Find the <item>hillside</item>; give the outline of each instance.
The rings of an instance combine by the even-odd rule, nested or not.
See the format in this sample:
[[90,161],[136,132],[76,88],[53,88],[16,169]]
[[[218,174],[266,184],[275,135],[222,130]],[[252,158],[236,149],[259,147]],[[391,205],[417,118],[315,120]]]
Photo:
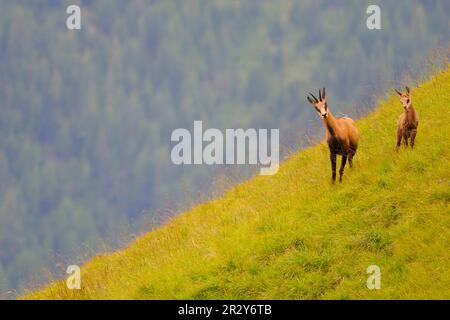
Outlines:
[[[383,30],[369,31],[366,25],[368,0],[291,0],[269,1],[179,0],[126,1],[120,0],[0,0],[0,298],[12,298],[36,279],[46,278],[39,272],[44,269],[53,274],[61,273],[59,266],[69,262],[80,264],[102,250],[112,251],[131,241],[128,235],[144,232],[148,224],[159,226],[169,211],[171,216],[190,208],[194,201],[204,201],[213,196],[211,186],[223,168],[174,165],[170,158],[170,135],[176,128],[190,128],[195,120],[202,120],[209,128],[280,128],[282,150],[299,148],[298,142],[304,133],[315,136],[316,115],[299,105],[310,87],[326,86],[340,112],[361,116],[374,108],[372,96],[384,91],[384,87],[406,72],[421,73],[421,64],[435,49],[449,46],[450,0],[377,1],[382,7]],[[66,9],[69,4],[79,4],[82,11],[82,30],[72,32],[66,29]],[[227,176],[237,177],[229,185],[244,181],[249,177],[247,168],[235,167]],[[360,102],[357,115],[352,110],[355,101]]]
[[[390,96],[377,110],[358,122],[362,139],[353,170],[347,169],[343,184],[331,185],[328,152],[325,143],[301,151],[282,164],[278,174],[270,177],[259,176],[232,189],[222,198],[200,205],[172,220],[166,225],[139,238],[126,249],[96,257],[82,267],[82,291],[69,291],[62,280],[24,297],[32,299],[206,299],[212,298],[237,299],[361,299],[450,298],[450,245],[449,232],[450,166],[449,135],[450,68],[412,90],[414,106],[421,116],[415,150],[394,151],[396,120],[402,109],[396,96]],[[367,290],[366,285],[366,267],[376,263],[381,269],[381,290]],[[329,92],[330,108],[336,112]]]

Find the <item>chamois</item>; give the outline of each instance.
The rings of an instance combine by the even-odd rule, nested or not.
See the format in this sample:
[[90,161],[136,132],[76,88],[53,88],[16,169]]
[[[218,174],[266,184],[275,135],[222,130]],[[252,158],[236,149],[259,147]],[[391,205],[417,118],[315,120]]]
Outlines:
[[397,141],[396,150],[398,151],[400,147],[402,139],[406,147],[408,146],[408,140],[410,137],[410,142],[412,149],[414,146],[415,138],[417,133],[417,129],[419,121],[418,114],[416,110],[413,107],[411,99],[411,93],[409,87],[406,86],[406,93],[402,93],[396,89],[394,89],[396,93],[400,96],[400,101],[405,111],[401,114],[398,120],[397,129]]
[[357,150],[359,137],[359,133],[354,121],[348,117],[334,117],[329,110],[327,104],[325,88],[321,91],[319,88],[319,100],[311,93],[306,99],[311,103],[322,118],[326,128],[326,140],[329,147],[332,170],[332,183],[334,184],[336,177],[336,160],[338,154],[342,156],[339,181],[342,182],[342,178],[348,157],[350,167],[352,167],[353,162],[353,158]]

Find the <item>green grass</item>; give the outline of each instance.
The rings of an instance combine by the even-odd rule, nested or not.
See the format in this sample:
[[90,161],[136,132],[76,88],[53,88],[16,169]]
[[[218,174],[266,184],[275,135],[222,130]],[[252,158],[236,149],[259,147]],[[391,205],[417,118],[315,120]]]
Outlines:
[[[82,267],[82,290],[68,290],[64,281],[56,282],[39,291],[31,292],[23,298],[34,299],[411,299],[450,299],[450,212],[449,208],[450,192],[449,142],[450,132],[450,68],[446,69],[429,81],[412,90],[414,106],[421,116],[415,148],[395,152],[396,121],[402,109],[396,95],[382,102],[377,110],[358,122],[362,137],[353,170],[347,169],[342,184],[331,185],[329,156],[325,143],[301,151],[282,164],[279,173],[273,176],[259,176],[228,191],[222,198],[202,204],[172,220],[164,226],[143,236],[122,250],[96,257]],[[366,269],[373,263],[381,268],[381,290],[368,290]]]

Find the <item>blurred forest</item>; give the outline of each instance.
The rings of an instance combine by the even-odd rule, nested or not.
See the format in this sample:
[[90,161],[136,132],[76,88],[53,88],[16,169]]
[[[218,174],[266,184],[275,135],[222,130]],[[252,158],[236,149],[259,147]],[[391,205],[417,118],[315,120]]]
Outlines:
[[[77,264],[106,245],[109,249],[124,244],[124,235],[144,230],[152,219],[158,220],[167,208],[175,212],[191,204],[192,199],[213,195],[211,181],[218,174],[216,168],[186,166],[177,168],[170,162],[171,132],[179,127],[192,128],[193,120],[203,120],[206,127],[225,128],[280,128],[281,145],[294,149],[304,145],[301,135],[317,124],[318,119],[305,100],[306,93],[325,85],[332,110],[360,117],[372,107],[369,97],[395,82],[403,72],[425,58],[434,47],[448,46],[450,35],[450,1],[376,1],[381,7],[383,30],[369,31],[366,27],[366,7],[374,1],[277,0],[265,1],[202,0],[126,1],[97,0],[73,1],[43,0],[0,0],[0,293],[28,285],[44,268],[54,273],[63,272],[68,264]],[[82,11],[82,31],[70,31],[65,28],[66,9],[69,4],[80,4]]]

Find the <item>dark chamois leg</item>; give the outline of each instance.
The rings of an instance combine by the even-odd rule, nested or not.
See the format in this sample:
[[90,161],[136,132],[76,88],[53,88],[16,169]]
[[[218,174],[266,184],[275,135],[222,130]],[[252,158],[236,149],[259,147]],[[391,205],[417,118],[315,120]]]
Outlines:
[[330,157],[332,169],[332,182],[334,185],[334,183],[336,179],[336,154],[332,153],[330,153]]
[[403,140],[405,147],[408,147],[408,136],[406,132],[405,132],[403,136]]
[[347,155],[342,155],[341,167],[339,172],[340,174],[339,182],[342,182],[342,178],[344,171],[345,166],[347,161]]
[[400,149],[402,137],[403,135],[400,129],[398,129],[397,132],[397,138],[396,151],[398,151]]
[[411,130],[411,148],[415,147],[414,146],[415,139],[417,131],[418,130],[415,129]]
[[350,168],[354,167],[353,166],[353,158],[356,152],[356,148],[352,147],[350,150],[348,158]]

